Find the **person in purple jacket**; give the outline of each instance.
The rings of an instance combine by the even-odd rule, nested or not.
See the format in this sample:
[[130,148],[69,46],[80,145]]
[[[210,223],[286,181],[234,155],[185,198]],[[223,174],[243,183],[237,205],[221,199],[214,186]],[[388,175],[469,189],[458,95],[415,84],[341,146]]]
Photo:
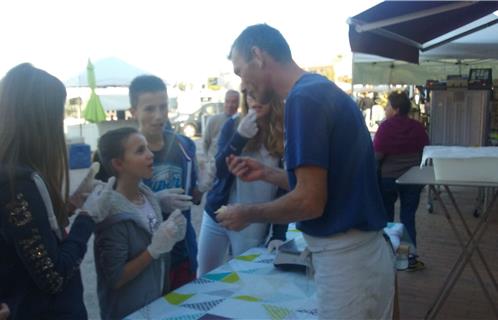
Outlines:
[[[410,168],[420,163],[424,146],[429,144],[428,136],[424,127],[421,123],[408,117],[411,107],[411,103],[406,93],[396,91],[389,94],[387,107],[385,111],[386,119],[379,127],[373,141],[376,158],[379,164],[381,177],[380,182],[382,197],[390,221],[394,221],[394,205],[399,196],[400,202],[400,220],[404,225],[416,248],[416,238],[415,215],[418,207],[422,185],[398,185],[395,181]],[[409,265],[407,271],[414,271],[423,269],[425,264],[418,260],[415,251],[409,255]]]

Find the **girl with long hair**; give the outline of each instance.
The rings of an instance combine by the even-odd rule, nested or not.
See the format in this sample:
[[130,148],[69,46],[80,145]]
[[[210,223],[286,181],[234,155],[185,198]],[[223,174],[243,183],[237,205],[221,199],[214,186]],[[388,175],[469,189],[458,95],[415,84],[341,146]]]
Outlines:
[[12,68],[1,81],[0,89],[0,249],[2,256],[0,263],[0,301],[9,306],[11,319],[86,319],[87,315],[83,300],[83,290],[79,266],[87,249],[87,241],[95,227],[95,223],[103,219],[103,213],[81,211],[73,222],[70,232],[66,235],[65,229],[68,225],[67,205],[69,198],[68,160],[63,128],[64,110],[66,91],[61,81],[48,73],[25,63]]
[[256,203],[265,202],[275,199],[282,191],[272,184],[260,181],[250,182],[245,182],[230,173],[226,163],[226,158],[231,155],[240,155],[253,158],[273,167],[281,167],[283,152],[283,102],[275,98],[268,104],[264,105],[259,104],[243,90],[243,117],[237,115],[226,121],[220,133],[216,158],[216,178],[214,186],[208,194],[199,237],[199,263],[198,276],[212,270],[222,264],[230,245],[232,256],[238,256],[250,248],[267,243],[270,249],[276,246],[284,240],[288,225],[275,225],[271,227],[265,223],[252,224],[243,230],[238,232],[227,230],[216,222],[215,214],[223,205],[239,203]]

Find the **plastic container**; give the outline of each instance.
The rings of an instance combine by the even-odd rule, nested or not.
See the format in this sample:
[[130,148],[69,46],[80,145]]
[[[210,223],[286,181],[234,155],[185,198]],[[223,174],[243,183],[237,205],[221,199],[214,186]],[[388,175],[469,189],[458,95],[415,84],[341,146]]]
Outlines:
[[69,145],[69,165],[70,169],[74,169],[89,168],[91,165],[91,152],[90,145],[81,143],[77,143]]
[[498,183],[498,158],[492,157],[459,158],[439,158],[433,157],[433,161],[435,177],[436,180],[451,181],[478,182],[487,182]]

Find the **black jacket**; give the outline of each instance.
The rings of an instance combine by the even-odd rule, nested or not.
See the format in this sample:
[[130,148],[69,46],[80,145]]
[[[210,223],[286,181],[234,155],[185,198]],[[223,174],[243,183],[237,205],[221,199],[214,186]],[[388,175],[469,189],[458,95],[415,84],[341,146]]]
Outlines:
[[15,194],[13,198],[6,170],[0,166],[0,250],[1,254],[0,267],[0,302],[7,303],[11,311],[11,319],[86,319],[87,315],[83,300],[83,290],[79,266],[86,251],[87,242],[95,227],[94,223],[89,216],[78,216],[72,224],[71,231],[66,237],[64,230],[57,230],[56,224],[49,222],[49,217],[55,217],[45,203],[51,203],[44,183],[35,183],[34,172],[28,169],[17,169],[15,173]]

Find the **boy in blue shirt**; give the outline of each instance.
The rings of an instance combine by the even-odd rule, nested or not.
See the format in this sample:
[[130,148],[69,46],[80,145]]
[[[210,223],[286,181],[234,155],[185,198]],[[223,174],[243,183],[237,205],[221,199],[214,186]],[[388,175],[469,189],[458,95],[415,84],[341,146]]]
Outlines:
[[162,210],[169,213],[175,209],[181,209],[187,220],[187,229],[185,239],[177,243],[171,252],[172,262],[170,275],[171,289],[173,290],[195,279],[197,266],[197,247],[195,230],[192,226],[190,208],[193,203],[199,204],[202,196],[197,187],[197,173],[196,150],[194,142],[186,137],[175,133],[165,128],[168,122],[168,96],[166,86],[160,78],[150,75],[144,75],[135,78],[131,83],[129,89],[129,94],[132,114],[137,119],[140,132],[146,137],[149,149],[154,153],[153,176],[143,182],[159,197]]
[[284,196],[271,202],[260,204],[228,206],[217,215],[218,222],[230,229],[239,230],[253,222],[286,223],[298,221],[297,227],[302,231],[311,254],[317,288],[319,318],[387,319],[392,317],[395,279],[393,253],[382,234],[387,220],[377,182],[375,160],[370,136],[358,107],[347,95],[330,81],[320,75],[307,73],[293,61],[289,46],[279,31],[263,23],[246,28],[234,42],[229,56],[248,93],[264,105],[275,94],[285,101],[285,171],[265,166],[252,159],[232,156],[227,158],[230,169],[234,174],[247,181],[262,180],[273,183],[291,191]]

